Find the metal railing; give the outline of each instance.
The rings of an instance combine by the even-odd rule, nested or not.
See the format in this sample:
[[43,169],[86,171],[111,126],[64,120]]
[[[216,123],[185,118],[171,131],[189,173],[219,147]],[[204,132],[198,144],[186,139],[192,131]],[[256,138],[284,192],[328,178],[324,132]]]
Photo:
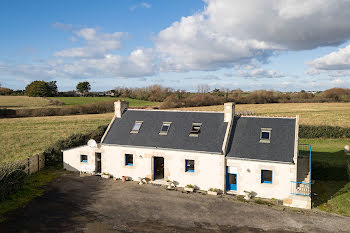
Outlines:
[[293,195],[310,196],[311,196],[311,183],[307,183],[301,182],[291,181],[291,194]]

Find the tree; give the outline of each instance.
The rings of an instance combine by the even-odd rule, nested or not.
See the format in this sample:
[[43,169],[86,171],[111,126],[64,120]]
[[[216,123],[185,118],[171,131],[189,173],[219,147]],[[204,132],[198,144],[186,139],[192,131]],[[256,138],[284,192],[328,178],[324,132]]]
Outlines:
[[56,85],[57,81],[50,81],[52,82],[47,82],[47,84],[49,88],[50,96],[57,96],[58,92],[57,83]]
[[54,93],[57,93],[57,88],[56,81],[49,82],[41,81],[33,81],[33,82],[26,86],[25,93],[27,95],[33,97],[43,97],[54,96]]
[[77,91],[83,94],[84,95],[91,90],[91,87],[89,82],[85,81],[86,82],[79,82],[76,87]]

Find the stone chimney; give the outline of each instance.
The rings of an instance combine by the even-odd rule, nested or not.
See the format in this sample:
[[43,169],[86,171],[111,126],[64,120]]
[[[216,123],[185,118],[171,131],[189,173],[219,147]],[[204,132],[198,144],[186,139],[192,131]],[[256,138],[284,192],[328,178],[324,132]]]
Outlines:
[[224,103],[224,122],[229,122],[233,119],[235,112],[235,103],[231,102],[227,102],[229,103]]
[[117,118],[121,118],[122,116],[122,115],[129,106],[129,102],[121,100],[116,101],[118,102],[114,102],[115,115]]

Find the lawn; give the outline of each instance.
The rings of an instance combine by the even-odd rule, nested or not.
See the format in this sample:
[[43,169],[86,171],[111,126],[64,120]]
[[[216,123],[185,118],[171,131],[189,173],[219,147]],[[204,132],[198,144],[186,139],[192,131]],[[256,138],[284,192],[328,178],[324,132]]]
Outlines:
[[[312,197],[313,207],[324,211],[331,212],[343,215],[350,216],[350,171],[346,171],[346,167],[350,161],[350,154],[344,154],[343,149],[345,144],[350,145],[350,139],[301,139],[299,143],[308,143],[312,145],[312,176],[314,180],[316,175],[322,178],[317,180],[312,186],[313,198]],[[321,165],[325,167],[324,171],[319,171]],[[328,173],[323,175],[322,173]]]
[[[327,125],[345,127],[350,127],[350,103],[276,103],[274,104],[242,104],[236,105],[236,111],[250,111],[254,112],[254,115],[281,116],[291,116],[300,115],[300,124],[311,125]],[[180,110],[210,111],[223,111],[223,104],[218,106],[210,106],[200,107],[184,108]]]
[[74,133],[83,133],[94,129],[101,125],[105,125],[109,123],[113,117],[113,113],[106,114],[86,115],[62,116],[43,117],[21,118],[14,118],[0,119],[0,137],[2,140],[0,146],[0,163],[7,160],[18,160],[43,151],[46,147],[55,142],[59,139],[67,137]]
[[127,98],[123,98],[103,97],[49,97],[49,99],[54,99],[64,103],[64,106],[71,107],[69,106],[82,105],[91,103],[102,102],[106,102],[121,99],[128,101],[130,107],[150,106],[155,106],[161,104],[158,102],[153,102],[141,100]]
[[27,108],[32,108],[47,107],[51,105],[50,101],[48,99],[40,97],[17,96],[0,96],[0,108],[8,108],[12,109]]

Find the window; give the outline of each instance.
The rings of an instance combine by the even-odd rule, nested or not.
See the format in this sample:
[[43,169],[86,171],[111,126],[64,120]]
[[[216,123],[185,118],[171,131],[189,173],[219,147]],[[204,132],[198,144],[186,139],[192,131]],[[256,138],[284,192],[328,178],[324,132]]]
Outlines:
[[263,128],[261,129],[260,138],[260,142],[265,143],[270,143],[271,135],[271,133],[272,129],[270,128]]
[[261,183],[267,183],[272,184],[272,171],[270,170],[261,170]]
[[131,154],[125,154],[125,165],[129,166],[133,166],[133,155]]
[[200,132],[201,126],[203,124],[199,123],[192,123],[192,125],[191,129],[190,134],[189,136],[194,137],[198,137],[198,136]]
[[194,164],[194,160],[185,160],[186,166],[185,171],[188,172],[193,172],[195,171]]
[[134,125],[130,133],[138,133],[142,125],[143,121],[135,121]]
[[80,156],[81,162],[88,162],[88,156],[86,155],[82,155]]
[[171,122],[163,122],[163,124],[159,133],[159,135],[167,135],[168,132],[170,127]]

